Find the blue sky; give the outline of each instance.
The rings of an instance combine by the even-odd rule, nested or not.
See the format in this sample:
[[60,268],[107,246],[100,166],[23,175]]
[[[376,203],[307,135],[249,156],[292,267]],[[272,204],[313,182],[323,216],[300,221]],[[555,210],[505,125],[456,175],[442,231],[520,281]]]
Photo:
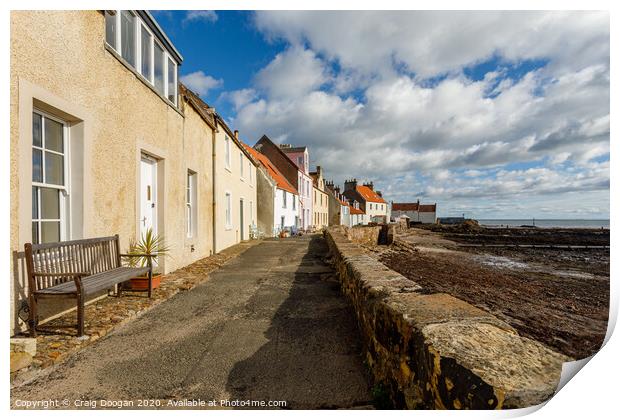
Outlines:
[[153,14],[184,57],[181,80],[211,105],[252,145],[264,133],[275,141],[310,146],[312,166],[319,164],[337,184],[350,177],[373,181],[389,200],[437,202],[440,216],[465,213],[480,218],[608,218],[609,210],[609,14],[602,12],[313,12],[164,11]]

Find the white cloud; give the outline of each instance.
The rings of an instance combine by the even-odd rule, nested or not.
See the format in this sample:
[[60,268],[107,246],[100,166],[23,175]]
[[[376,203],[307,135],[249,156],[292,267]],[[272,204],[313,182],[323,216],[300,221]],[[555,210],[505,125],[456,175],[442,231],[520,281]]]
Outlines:
[[276,55],[272,61],[256,75],[256,83],[258,87],[264,90],[272,97],[294,97],[308,92],[319,87],[327,82],[328,78],[323,62],[315,56],[314,52],[298,46],[294,46]]
[[550,58],[556,67],[582,68],[609,55],[609,14],[605,12],[537,12],[481,11],[477,12],[459,11],[369,11],[365,12],[353,11],[324,12],[320,11],[263,11],[256,14],[256,26],[273,38],[282,38],[292,43],[308,42],[314,50],[336,59],[344,66],[371,72],[391,72],[393,61],[402,63],[410,70],[423,77],[459,70],[463,67],[498,54],[510,60],[537,58]]
[[[234,123],[249,138],[258,139],[262,134],[291,143],[310,145],[312,161],[320,164],[337,183],[348,177],[372,178],[388,199],[403,200],[421,197],[487,213],[507,211],[527,213],[528,205],[536,205],[538,209],[569,208],[576,214],[589,209],[609,209],[609,168],[606,156],[609,152],[609,22],[607,13],[573,12],[446,12],[258,12],[255,24],[269,36],[285,39],[290,45],[255,76],[254,88],[227,93],[237,112]],[[483,61],[496,55],[501,65],[476,82],[464,76],[463,67]],[[510,62],[539,57],[549,64],[513,79],[508,77]],[[588,195],[590,203],[574,203],[574,194]],[[427,78],[442,76],[430,84]],[[544,198],[554,205],[542,205]]]
[[180,81],[184,84],[190,89],[200,95],[205,96],[210,90],[221,87],[223,84],[223,79],[216,79],[211,76],[207,75],[202,71],[197,71],[180,77]]
[[184,25],[185,24],[190,22],[203,21],[211,23],[218,21],[218,16],[215,11],[209,10],[194,10],[188,11],[183,21]]

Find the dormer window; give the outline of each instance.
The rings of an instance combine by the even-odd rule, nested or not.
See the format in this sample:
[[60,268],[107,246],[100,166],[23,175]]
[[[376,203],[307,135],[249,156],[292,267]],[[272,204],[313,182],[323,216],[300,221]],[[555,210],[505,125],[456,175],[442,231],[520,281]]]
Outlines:
[[105,12],[106,38],[106,43],[117,55],[122,62],[136,73],[142,81],[153,87],[155,91],[173,105],[177,107],[178,85],[178,67],[182,59],[165,35],[148,12],[125,10],[109,10]]

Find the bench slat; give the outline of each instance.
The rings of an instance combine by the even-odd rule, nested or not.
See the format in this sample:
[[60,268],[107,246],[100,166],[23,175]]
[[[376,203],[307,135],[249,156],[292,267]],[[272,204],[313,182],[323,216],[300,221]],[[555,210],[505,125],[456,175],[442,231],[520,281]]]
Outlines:
[[[107,271],[82,278],[82,282],[85,293],[89,294],[108,289],[119,283],[126,281],[134,277],[140,276],[148,273],[148,267],[120,267]],[[74,281],[69,281],[38,291],[37,294],[64,294],[76,292],[76,287]]]

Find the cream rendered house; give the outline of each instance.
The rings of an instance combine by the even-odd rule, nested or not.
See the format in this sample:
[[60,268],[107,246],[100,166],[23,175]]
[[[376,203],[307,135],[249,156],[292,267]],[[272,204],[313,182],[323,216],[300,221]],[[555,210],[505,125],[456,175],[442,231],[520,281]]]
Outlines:
[[[169,272],[213,253],[213,180],[212,149],[215,121],[212,125],[178,92],[178,70],[183,58],[147,11],[16,11],[11,14],[10,110],[10,246],[12,253],[12,333],[24,326],[19,319],[28,295],[22,253],[26,242],[50,242],[120,234],[122,252],[149,227],[164,237],[170,248],[170,256],[160,261],[160,271]],[[41,321],[61,311],[62,307],[53,308],[46,314],[42,306]],[[244,194],[252,201],[249,188]],[[75,307],[75,302],[68,302],[68,307]]]
[[310,172],[313,184],[312,201],[313,199],[312,209],[313,215],[312,222],[312,226],[316,229],[320,230],[328,226],[329,222],[329,204],[328,195],[325,188],[325,183],[321,166],[318,165],[315,172]]
[[215,170],[214,175],[215,253],[242,241],[250,239],[252,230],[256,229],[257,222],[257,163],[238,138],[238,131],[232,132],[220,116],[216,114],[215,152],[213,158]]

